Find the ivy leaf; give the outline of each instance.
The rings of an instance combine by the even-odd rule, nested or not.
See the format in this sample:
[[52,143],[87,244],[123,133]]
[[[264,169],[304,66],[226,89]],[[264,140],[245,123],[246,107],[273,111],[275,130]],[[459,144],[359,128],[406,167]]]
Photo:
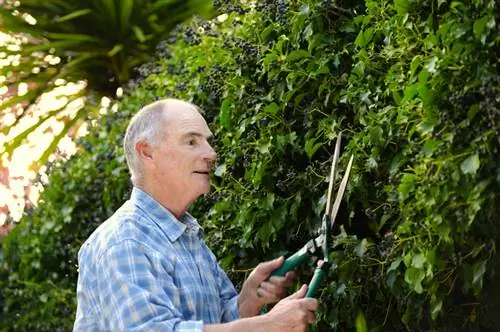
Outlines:
[[414,254],[412,261],[412,266],[416,268],[423,268],[423,266],[425,259],[424,255],[423,255],[419,253],[415,255]]
[[222,177],[226,172],[226,165],[224,164],[220,165],[215,169],[214,175],[218,177]]
[[367,241],[368,240],[364,239],[355,247],[355,250],[354,250],[357,256],[361,258],[362,257],[363,257],[367,250]]
[[369,44],[373,37],[374,30],[373,28],[369,28],[364,31],[360,31],[355,41],[355,44],[358,46],[363,47]]
[[470,122],[473,119],[480,109],[480,108],[479,104],[475,104],[471,106],[470,107],[467,113],[467,118]]
[[399,15],[403,15],[407,13],[409,8],[409,1],[407,0],[394,0],[394,5],[395,3],[396,10]]
[[443,301],[433,294],[431,297],[431,315],[433,320],[434,320],[439,316],[437,315],[441,312],[442,308]]
[[480,166],[480,162],[479,158],[477,154],[474,154],[465,159],[461,164],[460,168],[464,174],[470,174],[474,175],[476,173]]
[[273,102],[265,107],[264,111],[273,115],[275,115],[276,114],[279,107],[276,103]]
[[403,175],[400,185],[398,186],[398,190],[401,196],[402,200],[406,199],[411,191],[413,191],[415,184],[415,183],[418,178],[415,174],[407,173]]
[[310,57],[310,53],[308,51],[304,50],[296,50],[287,55],[287,60],[292,61],[296,61],[302,58],[309,57]]
[[472,268],[473,275],[472,284],[478,291],[482,288],[483,282],[483,277],[486,271],[486,261],[481,261],[481,262],[474,264]]
[[440,146],[441,142],[441,141],[431,139],[431,140],[426,141],[422,149],[423,152],[428,156],[432,155],[436,149]]
[[402,259],[401,258],[397,258],[397,259],[393,261],[387,271],[388,272],[392,271],[397,269],[402,261]]
[[312,139],[307,140],[305,145],[304,150],[306,153],[310,160],[315,153],[323,144],[322,142],[316,143],[316,139],[314,138],[310,138]]
[[220,116],[220,123],[224,129],[225,129],[229,130],[231,126],[230,120],[230,116],[229,112],[232,102],[231,100],[227,99],[225,100],[224,100],[221,106],[220,111],[219,118]]
[[421,284],[425,276],[425,274],[423,270],[419,268],[411,267],[406,270],[405,275],[405,280],[413,289],[416,293],[420,294],[423,292],[423,288]]
[[487,34],[485,31],[488,26],[489,17],[487,16],[482,17],[482,18],[475,21],[473,26],[473,30],[475,37],[481,41],[484,44],[486,40]]
[[430,58],[430,59],[425,66],[425,69],[430,73],[436,73],[436,66],[438,59],[435,55],[434,57]]

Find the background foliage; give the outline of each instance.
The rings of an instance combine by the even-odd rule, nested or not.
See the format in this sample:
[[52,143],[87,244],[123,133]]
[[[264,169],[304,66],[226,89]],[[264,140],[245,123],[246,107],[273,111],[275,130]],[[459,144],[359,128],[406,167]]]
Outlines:
[[[2,266],[3,330],[69,330],[75,309],[76,253],[85,238],[127,198],[130,188],[121,145],[126,122],[140,107],[156,99],[171,96],[192,101],[201,106],[216,138],[215,145],[219,155],[213,178],[213,192],[197,202],[191,211],[206,228],[207,240],[236,284],[242,282],[251,267],[260,261],[297,250],[313,234],[324,209],[327,177],[333,144],[340,130],[345,136],[341,169],[352,152],[356,159],[332,245],[334,266],[319,296],[322,304],[317,330],[400,331],[498,331],[495,272],[498,267],[500,167],[499,162],[499,91],[498,58],[493,50],[498,48],[497,7],[494,1],[465,2],[404,0],[386,1],[267,1],[242,7],[237,2],[217,4],[221,12],[228,12],[227,20],[197,21],[180,28],[157,48],[158,59],[140,68],[141,77],[127,84],[127,97],[120,102],[119,110],[93,122],[90,134],[79,143],[81,151],[64,164],[54,166],[38,209],[30,211],[3,244],[6,258]],[[309,281],[312,266],[300,270],[300,280]]]
[[[17,92],[8,98],[2,98],[0,105],[0,119],[8,114],[16,116],[12,124],[0,126],[0,132],[6,134],[17,127],[21,119],[32,116],[36,113],[38,104],[44,94],[55,91],[63,84],[85,82],[85,86],[82,91],[69,93],[62,106],[41,115],[33,125],[19,133],[3,147],[2,152],[10,157],[15,149],[25,142],[27,137],[49,119],[56,117],[65,123],[63,130],[57,134],[51,144],[40,158],[39,163],[44,164],[62,139],[71,129],[98,114],[101,97],[105,96],[114,98],[117,88],[138,75],[134,70],[138,66],[152,59],[156,45],[163,39],[180,23],[192,18],[194,14],[209,16],[213,14],[210,0],[175,0],[171,1],[157,0],[94,0],[90,1],[32,0],[17,1],[5,0],[0,5],[0,31],[12,38],[0,41],[0,59],[6,64],[0,67],[0,75],[5,78],[4,86],[16,90],[21,82],[28,85],[28,92],[19,96]],[[63,113],[75,99],[85,97],[85,104],[79,111],[69,115]]]

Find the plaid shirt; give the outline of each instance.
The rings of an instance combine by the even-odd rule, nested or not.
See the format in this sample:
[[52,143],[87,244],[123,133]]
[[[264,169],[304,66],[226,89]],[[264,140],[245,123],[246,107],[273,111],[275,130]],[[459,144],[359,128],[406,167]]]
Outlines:
[[214,255],[202,240],[202,229],[193,217],[186,213],[181,223],[167,210],[140,189],[134,188],[130,199],[109,219],[100,226],[83,245],[79,253],[79,275],[77,289],[78,304],[74,331],[203,331],[203,325],[228,322],[239,318],[237,303],[237,294],[233,285],[219,265]]

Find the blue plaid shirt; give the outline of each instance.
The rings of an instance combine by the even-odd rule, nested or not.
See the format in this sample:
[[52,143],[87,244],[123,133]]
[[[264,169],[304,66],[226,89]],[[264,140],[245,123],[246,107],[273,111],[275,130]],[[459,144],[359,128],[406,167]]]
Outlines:
[[83,245],[79,253],[79,275],[77,289],[78,304],[74,331],[203,331],[204,324],[225,323],[239,318],[237,303],[238,295],[233,285],[219,265],[214,255],[202,240],[202,229],[193,217],[186,213],[181,223],[167,210],[140,189],[134,188],[130,199],[109,219],[100,226]]

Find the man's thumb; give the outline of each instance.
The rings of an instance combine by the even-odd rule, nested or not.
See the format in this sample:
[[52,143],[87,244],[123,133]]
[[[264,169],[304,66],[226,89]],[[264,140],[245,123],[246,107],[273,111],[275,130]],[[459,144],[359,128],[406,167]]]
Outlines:
[[287,299],[299,299],[304,298],[305,295],[307,291],[307,285],[303,284],[300,289],[294,293],[287,297]]
[[273,271],[277,269],[282,265],[284,261],[284,257],[282,255],[281,257],[274,259],[270,261],[260,263],[257,267],[257,272],[261,275],[265,276],[266,277],[270,275]]

